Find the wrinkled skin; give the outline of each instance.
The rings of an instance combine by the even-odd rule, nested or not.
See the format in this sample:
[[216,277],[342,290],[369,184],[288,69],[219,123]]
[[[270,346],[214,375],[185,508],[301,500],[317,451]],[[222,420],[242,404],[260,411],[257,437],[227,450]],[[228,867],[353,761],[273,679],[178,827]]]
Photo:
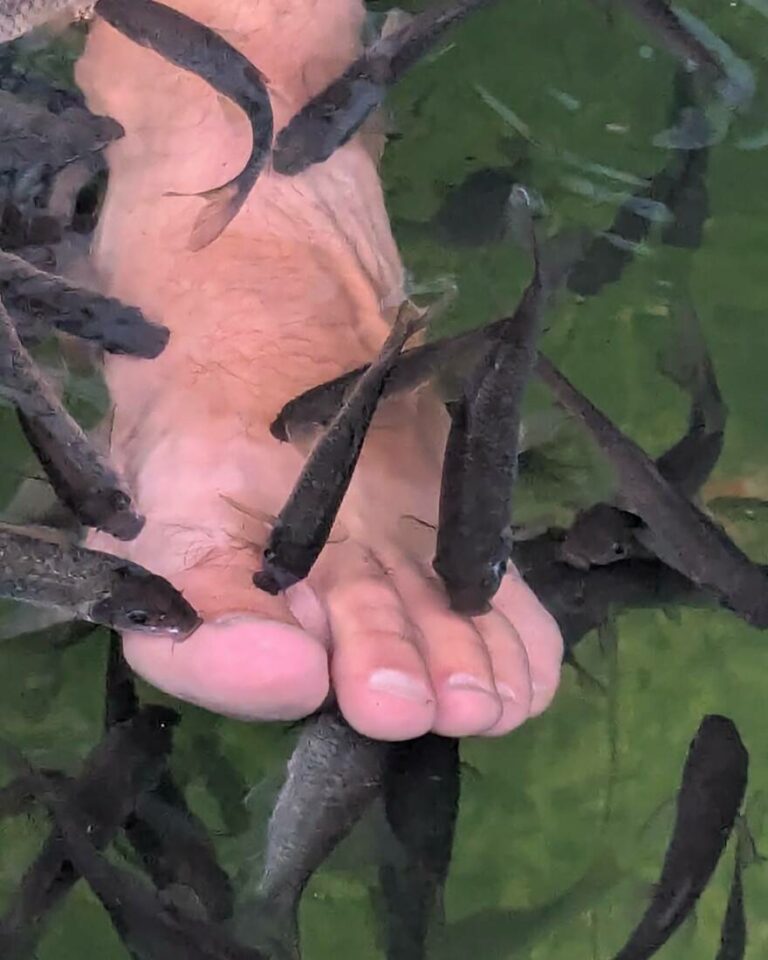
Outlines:
[[[347,721],[367,736],[397,741],[432,731],[451,736],[506,733],[548,706],[558,684],[562,645],[555,623],[514,571],[507,574],[488,614],[471,620],[452,614],[432,567],[435,533],[408,515],[435,525],[447,416],[428,389],[391,399],[378,411],[329,544],[308,579],[275,598],[255,589],[250,581],[269,533],[269,517],[277,515],[300,470],[307,446],[278,443],[269,433],[269,423],[291,396],[372,358],[381,346],[402,293],[402,269],[386,216],[375,161],[383,144],[370,133],[360,134],[328,160],[291,179],[265,169],[242,210],[219,239],[196,254],[186,246],[201,199],[163,196],[168,191],[190,194],[219,185],[241,168],[250,149],[248,121],[195,77],[181,72],[96,21],[77,74],[91,107],[123,124],[127,136],[109,148],[111,180],[93,253],[106,287],[173,331],[168,349],[153,362],[108,356],[107,377],[116,408],[111,438],[113,462],[126,478],[148,522],[130,545],[96,534],[91,543],[131,557],[170,579],[200,611],[207,622],[183,644],[126,633],[124,653],[136,671],[165,691],[225,714],[252,719],[296,719],[319,707],[332,685]],[[363,11],[357,0],[263,0],[173,0],[178,9],[225,33],[267,76],[277,129],[357,54]]]

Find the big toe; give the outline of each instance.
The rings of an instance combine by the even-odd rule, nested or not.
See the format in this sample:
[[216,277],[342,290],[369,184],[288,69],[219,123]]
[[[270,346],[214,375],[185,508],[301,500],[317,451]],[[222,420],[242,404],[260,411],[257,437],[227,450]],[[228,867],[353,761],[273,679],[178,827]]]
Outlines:
[[329,687],[327,651],[321,641],[295,626],[247,613],[231,613],[205,623],[184,642],[137,633],[126,633],[123,638],[125,656],[132,668],[154,686],[172,695],[221,714],[255,720],[294,720],[307,715],[317,709],[327,696]]

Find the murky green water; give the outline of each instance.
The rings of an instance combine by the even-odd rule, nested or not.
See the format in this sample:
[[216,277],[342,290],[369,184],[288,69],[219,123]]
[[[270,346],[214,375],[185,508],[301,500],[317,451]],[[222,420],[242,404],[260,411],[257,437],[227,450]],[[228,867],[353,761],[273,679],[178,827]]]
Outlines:
[[[467,741],[463,746],[463,792],[455,852],[445,899],[446,928],[431,948],[434,958],[527,958],[543,960],[612,956],[643,911],[671,829],[673,800],[687,746],[703,714],[724,713],[737,723],[751,756],[748,802],[758,847],[768,850],[759,797],[768,789],[768,747],[765,736],[768,640],[725,612],[644,610],[619,616],[607,644],[590,635],[579,647],[580,662],[605,685],[605,694],[566,669],[557,702],[547,714],[503,741]],[[616,202],[596,202],[575,191],[573,177],[587,177],[602,190],[625,190],[621,183],[573,168],[562,152],[643,178],[658,172],[670,157],[651,140],[667,126],[676,64],[615,4],[611,23],[602,4],[568,0],[502,2],[453,34],[447,50],[409,75],[390,100],[396,132],[382,164],[388,203],[406,264],[418,284],[453,275],[459,284],[459,301],[444,325],[452,329],[489,322],[514,305],[531,267],[522,249],[507,238],[478,198],[441,229],[437,215],[448,192],[475,171],[493,169],[489,182],[519,177],[545,198],[548,230],[584,223],[604,230],[613,218]],[[700,250],[680,250],[660,243],[658,228],[622,278],[582,304],[567,296],[555,315],[544,345],[570,377],[655,456],[684,432],[686,400],[657,370],[657,354],[671,336],[678,300],[689,297],[699,313],[729,412],[725,450],[712,478],[712,490],[738,489],[768,500],[768,443],[765,368],[768,357],[768,200],[765,149],[748,149],[768,126],[765,59],[768,20],[748,4],[700,0],[688,6],[753,66],[759,85],[751,111],[734,119],[725,141],[711,148],[708,180],[710,215]],[[172,764],[192,806],[210,825],[224,863],[241,889],[258,876],[265,820],[296,733],[278,726],[247,726],[185,707]],[[0,731],[43,764],[71,770],[101,735],[104,648],[96,639],[59,652],[42,636],[4,642],[0,649]],[[306,960],[338,956],[377,957],[376,817],[365,821],[312,881],[301,907]],[[520,515],[535,522],[559,522],[606,485],[606,475],[579,437],[566,447],[551,449],[566,465],[525,482]],[[96,900],[81,883],[54,917],[36,955],[41,960],[127,956]],[[715,957],[733,864],[730,848],[691,920],[659,955],[667,960]],[[47,828],[42,818],[0,821],[0,896],[13,890]],[[768,871],[758,863],[744,875],[750,959],[768,949]],[[768,561],[768,514],[736,508],[727,518],[731,532],[757,559]],[[29,464],[10,416],[2,410],[3,494],[8,494]],[[516,115],[517,130],[482,98],[478,85]],[[544,394],[532,390],[531,407],[544,406]]]

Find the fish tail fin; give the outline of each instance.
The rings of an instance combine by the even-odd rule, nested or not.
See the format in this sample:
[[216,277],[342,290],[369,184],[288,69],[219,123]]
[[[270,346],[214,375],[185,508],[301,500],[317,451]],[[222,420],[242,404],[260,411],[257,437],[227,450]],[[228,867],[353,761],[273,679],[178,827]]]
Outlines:
[[206,247],[220,235],[240,210],[246,195],[239,178],[235,178],[227,183],[215,188],[197,193],[188,194],[169,191],[164,196],[185,197],[195,196],[204,199],[206,203],[198,215],[193,226],[188,246],[189,250],[196,252]]

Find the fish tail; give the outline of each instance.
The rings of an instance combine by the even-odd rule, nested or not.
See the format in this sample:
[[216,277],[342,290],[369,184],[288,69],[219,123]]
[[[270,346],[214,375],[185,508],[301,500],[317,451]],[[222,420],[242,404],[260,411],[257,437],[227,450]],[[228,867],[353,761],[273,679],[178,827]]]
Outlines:
[[187,197],[193,196],[203,198],[206,202],[198,215],[193,226],[188,246],[191,251],[197,252],[212,243],[224,230],[240,210],[248,191],[244,187],[241,179],[237,177],[227,183],[215,188],[201,192],[188,194],[168,191],[164,196]]
[[300,960],[299,932],[297,910],[297,904],[293,899],[286,901],[258,895],[238,909],[235,926],[238,937],[245,943],[263,952],[273,960]]

